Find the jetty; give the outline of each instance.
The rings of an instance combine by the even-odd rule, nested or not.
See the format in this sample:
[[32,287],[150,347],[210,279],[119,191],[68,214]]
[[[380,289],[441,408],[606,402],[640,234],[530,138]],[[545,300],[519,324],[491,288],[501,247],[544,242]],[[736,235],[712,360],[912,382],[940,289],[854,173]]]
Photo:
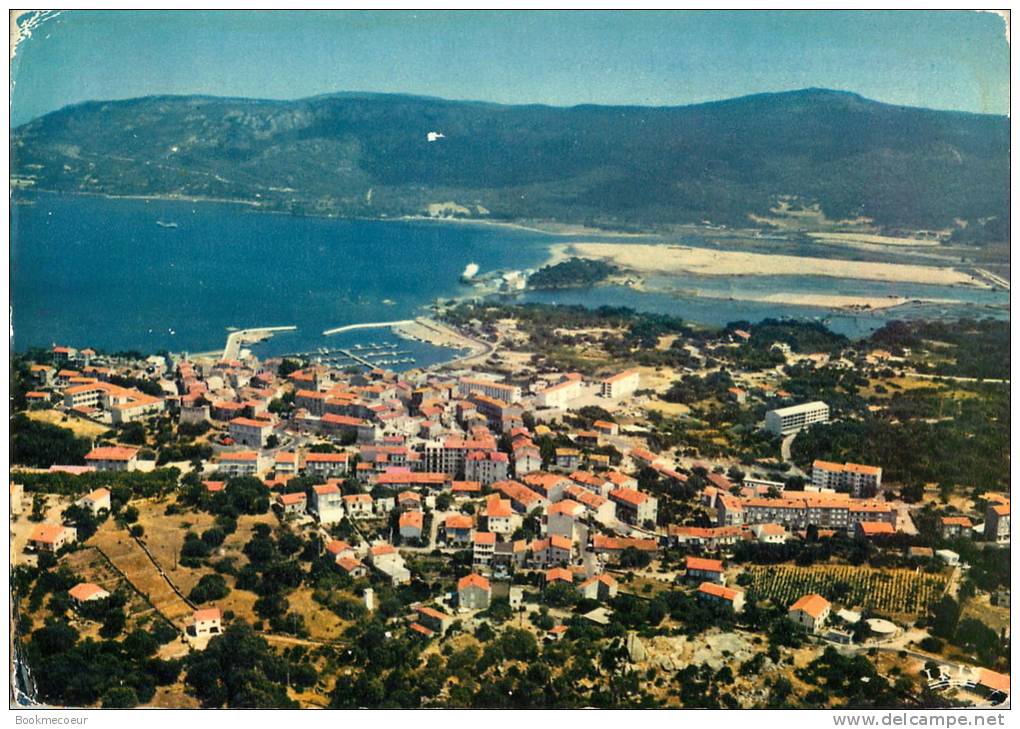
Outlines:
[[397,321],[383,322],[364,323],[347,325],[322,331],[323,336],[330,336],[349,331],[361,329],[380,328],[412,324],[415,320],[401,320]]
[[254,343],[268,338],[276,332],[297,330],[296,325],[286,326],[253,328],[234,331],[228,335],[222,358],[224,360],[236,359],[239,355],[241,346],[246,343]]

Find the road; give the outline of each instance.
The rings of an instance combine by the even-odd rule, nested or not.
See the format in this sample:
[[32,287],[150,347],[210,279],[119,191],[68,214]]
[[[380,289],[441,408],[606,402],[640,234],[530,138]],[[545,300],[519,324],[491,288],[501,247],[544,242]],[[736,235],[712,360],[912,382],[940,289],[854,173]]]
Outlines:
[[225,347],[223,353],[223,360],[229,360],[236,359],[239,354],[242,344],[258,341],[268,337],[275,332],[297,330],[296,326],[292,326],[267,327],[244,329],[232,332],[228,335]]
[[976,268],[975,271],[979,274],[984,277],[992,283],[1001,287],[1008,291],[1010,290],[1010,282],[1000,276],[982,268]]
[[921,379],[938,380],[948,380],[957,382],[974,383],[1003,384],[1010,385],[1010,379],[1000,379],[978,378],[958,376],[940,375],[927,374],[911,372],[909,376]]
[[383,322],[364,323],[347,325],[322,331],[323,336],[330,336],[353,330],[375,328],[382,328],[415,323],[415,320],[401,320],[397,321]]

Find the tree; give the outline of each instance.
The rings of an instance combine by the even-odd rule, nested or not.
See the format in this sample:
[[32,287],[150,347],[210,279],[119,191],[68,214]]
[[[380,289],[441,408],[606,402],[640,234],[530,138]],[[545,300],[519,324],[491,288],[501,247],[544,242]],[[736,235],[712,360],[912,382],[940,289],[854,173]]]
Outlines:
[[102,697],[102,708],[113,708],[118,709],[133,708],[137,706],[139,702],[135,689],[127,686],[110,688]]
[[951,597],[946,595],[936,604],[933,610],[930,632],[936,636],[948,640],[952,640],[960,617],[961,610],[959,604]]

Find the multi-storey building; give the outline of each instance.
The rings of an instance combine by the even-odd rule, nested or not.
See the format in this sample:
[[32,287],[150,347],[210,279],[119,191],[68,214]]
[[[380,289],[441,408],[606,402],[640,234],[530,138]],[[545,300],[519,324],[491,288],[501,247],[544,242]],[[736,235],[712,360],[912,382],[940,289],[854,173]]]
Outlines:
[[812,473],[812,485],[821,490],[828,489],[847,492],[856,498],[871,497],[878,493],[881,487],[882,471],[881,467],[851,463],[841,464],[819,460],[813,462]]
[[813,424],[828,422],[829,418],[829,407],[825,402],[815,401],[772,410],[766,413],[765,424],[766,430],[774,434],[783,436],[796,432]]

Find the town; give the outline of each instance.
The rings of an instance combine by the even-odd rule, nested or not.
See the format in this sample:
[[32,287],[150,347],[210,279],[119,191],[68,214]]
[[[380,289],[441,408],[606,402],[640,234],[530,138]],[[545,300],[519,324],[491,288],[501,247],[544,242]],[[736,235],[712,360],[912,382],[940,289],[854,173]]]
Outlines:
[[[220,356],[107,354],[71,342],[17,356],[13,366],[11,517],[20,689],[43,703],[90,706],[417,706],[928,707],[1008,705],[1009,580],[1008,390],[987,374],[953,374],[957,365],[934,334],[889,325],[869,340],[849,341],[814,323],[775,321],[696,330],[674,319],[631,313],[464,303],[440,314],[453,332],[478,344],[475,354],[446,365],[406,371],[258,356],[245,343]],[[986,471],[939,471],[939,454],[899,447],[904,428],[947,445],[968,439]],[[231,677],[233,654],[244,650],[253,672],[247,679]],[[989,337],[979,324],[955,327],[956,337]]]

